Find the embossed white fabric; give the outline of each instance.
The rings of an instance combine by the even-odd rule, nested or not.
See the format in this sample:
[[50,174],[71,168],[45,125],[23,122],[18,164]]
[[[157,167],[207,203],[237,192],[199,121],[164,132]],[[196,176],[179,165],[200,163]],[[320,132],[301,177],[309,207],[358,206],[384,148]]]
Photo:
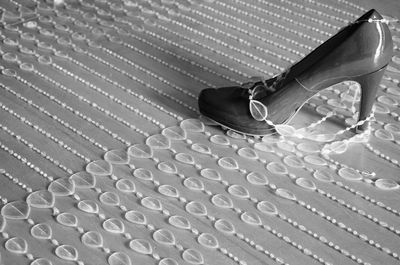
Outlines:
[[[306,265],[311,264],[400,264],[399,152],[400,136],[399,110],[400,94],[400,23],[389,24],[394,36],[395,55],[382,80],[375,105],[375,115],[368,133],[356,136],[344,128],[355,124],[359,99],[357,83],[345,82],[323,91],[307,103],[288,126],[278,125],[279,136],[250,137],[212,125],[208,119],[198,117],[197,96],[202,88],[236,85],[251,81],[251,76],[273,76],[301,58],[366,10],[350,1],[238,0],[73,0],[48,2],[36,0],[5,0],[0,2],[1,11],[0,80],[0,264],[43,265],[74,264],[80,265],[189,264],[237,264],[241,265],[276,264]],[[261,110],[259,119],[265,119],[266,113]]]

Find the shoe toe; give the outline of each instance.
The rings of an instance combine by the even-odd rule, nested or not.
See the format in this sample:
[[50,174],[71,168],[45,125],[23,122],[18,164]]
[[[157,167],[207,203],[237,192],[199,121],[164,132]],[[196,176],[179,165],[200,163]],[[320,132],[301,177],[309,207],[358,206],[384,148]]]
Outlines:
[[216,89],[208,88],[201,91],[198,102],[200,113],[205,116],[212,119],[220,124],[239,132],[250,134],[259,135],[270,133],[271,128],[264,122],[257,122],[251,115],[249,109],[248,97],[243,93],[243,89],[238,87],[225,87]]
[[227,119],[232,111],[234,111],[235,107],[236,95],[236,91],[235,87],[226,87],[217,89],[211,88],[207,88],[201,91],[198,101],[199,107],[200,112],[205,115],[219,122],[222,119]]
[[217,90],[212,88],[207,88],[203,90],[202,90],[199,96],[198,102],[199,106],[200,112],[206,111],[206,112],[211,110],[217,107],[216,100],[216,99],[218,96],[216,92],[217,92]]

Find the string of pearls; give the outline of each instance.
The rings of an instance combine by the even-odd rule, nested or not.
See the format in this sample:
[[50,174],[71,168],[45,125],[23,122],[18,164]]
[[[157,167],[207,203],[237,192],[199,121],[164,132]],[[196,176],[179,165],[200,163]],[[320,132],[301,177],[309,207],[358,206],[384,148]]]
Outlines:
[[[201,69],[216,76],[226,79],[226,80],[240,84],[242,82],[235,79],[226,75],[216,71],[189,58],[186,58],[179,54],[164,48],[153,43],[137,35],[135,35],[113,24],[107,25],[107,26],[117,31],[117,33],[123,36],[128,36],[135,39],[140,41],[152,47],[161,51],[178,59],[184,61]],[[142,32],[148,34],[152,36],[157,39],[172,45],[177,46],[181,49],[194,54],[200,57],[204,56],[203,57],[211,60],[211,59],[197,52],[180,45],[179,44],[168,39],[153,33],[149,30]],[[96,16],[94,19],[100,24],[103,24],[107,21]],[[75,11],[83,15],[86,13],[79,9]],[[75,19],[73,23],[78,24],[84,23],[80,21]],[[71,9],[67,4],[66,9]],[[207,84],[211,87],[215,87],[211,84]]]
[[22,189],[29,193],[33,191],[31,187],[30,187],[26,184],[22,182],[16,177],[13,176],[8,172],[4,169],[2,168],[0,168],[0,174],[1,174],[7,178],[13,183]]

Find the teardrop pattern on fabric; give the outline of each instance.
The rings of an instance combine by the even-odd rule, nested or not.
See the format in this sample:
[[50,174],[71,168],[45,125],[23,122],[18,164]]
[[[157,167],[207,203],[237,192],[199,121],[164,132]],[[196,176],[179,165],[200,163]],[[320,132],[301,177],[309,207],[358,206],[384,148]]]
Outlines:
[[72,181],[71,181],[67,178],[60,178],[51,182],[49,186],[48,185],[48,190],[56,196],[67,196],[72,195],[75,191],[75,186]]
[[236,139],[240,139],[242,140],[246,139],[246,136],[243,134],[236,132],[232,130],[229,130],[225,133],[230,137]]
[[187,203],[185,207],[186,211],[191,214],[194,215],[198,216],[202,216],[207,215],[207,210],[206,206],[202,203],[197,201],[192,201],[188,203]]
[[391,112],[389,108],[386,106],[380,103],[376,102],[375,101],[374,107],[375,113],[384,114],[390,113]]
[[338,99],[328,99],[327,102],[327,104],[336,108],[343,109],[347,108],[346,107],[346,105]]
[[131,249],[141,254],[148,255],[152,253],[152,247],[148,241],[143,239],[135,239],[130,241],[129,246]]
[[368,135],[361,134],[358,134],[354,135],[351,139],[351,143],[364,143],[368,142]]
[[205,128],[204,129],[204,125],[200,120],[196,119],[186,119],[180,123],[180,127],[186,131],[193,132],[203,132]]
[[33,64],[29,63],[21,63],[19,66],[20,69],[28,72],[32,72],[34,68]]
[[182,259],[191,264],[197,265],[202,264],[204,263],[204,259],[202,254],[198,251],[194,249],[186,249],[182,254]]
[[287,165],[294,168],[303,168],[305,166],[303,160],[298,157],[294,155],[289,155],[284,157],[283,162]]
[[[334,115],[334,114],[332,106],[338,108],[346,108],[345,104],[342,102],[346,100],[352,103],[353,99],[353,95],[350,95],[346,89],[346,92],[344,92],[340,94],[340,99],[342,100],[336,99],[331,99],[327,100],[327,105],[320,105],[316,107],[316,111],[320,114],[324,116],[329,116],[327,117]],[[310,134],[315,131],[310,127],[300,128],[301,133],[305,134],[309,133]],[[354,88],[349,90],[354,91]],[[351,85],[350,88],[352,87]],[[345,94],[346,96],[343,95]]]
[[151,210],[160,211],[162,210],[162,205],[160,201],[159,200],[152,197],[146,197],[141,200],[142,207],[143,206]]
[[219,247],[219,243],[216,237],[211,234],[207,233],[203,233],[199,235],[197,239],[200,245],[201,245],[208,248],[214,249]]
[[24,201],[15,201],[7,203],[3,206],[1,210],[1,214],[4,218],[18,220],[27,219],[30,213],[30,206]]
[[163,129],[162,134],[171,140],[185,140],[187,137],[186,131],[181,128],[182,127],[177,126],[173,126],[171,127],[170,127]]
[[99,212],[99,208],[95,201],[89,200],[83,200],[79,202],[77,206],[81,211],[92,214],[97,214]]
[[375,186],[380,189],[385,190],[394,190],[399,188],[400,187],[399,183],[391,179],[379,179],[375,181]]
[[73,246],[67,245],[61,245],[56,248],[55,253],[59,258],[69,261],[76,261],[78,257],[78,251]]
[[151,181],[153,178],[153,173],[149,170],[142,168],[138,168],[134,170],[133,175],[134,176],[137,178],[148,181]]
[[204,190],[204,183],[199,179],[195,177],[188,177],[190,178],[186,178],[183,183],[188,189],[195,191],[200,191]]
[[117,181],[115,185],[118,190],[125,193],[132,193],[136,191],[136,188],[134,182],[128,179],[121,179]]
[[260,151],[270,153],[274,152],[274,150],[273,145],[269,143],[259,142],[260,143],[255,143],[254,146],[255,149]]
[[229,235],[233,235],[236,231],[234,225],[229,221],[225,219],[219,219],[214,223],[214,227],[219,231]]
[[327,165],[327,163],[324,159],[319,156],[315,155],[308,155],[304,157],[304,161],[312,165],[319,166],[323,166]]
[[219,172],[216,170],[209,168],[205,168],[200,171],[200,175],[205,178],[211,180],[215,181],[219,181],[221,180],[221,176]]
[[161,134],[156,134],[151,136],[146,139],[146,144],[152,148],[155,149],[166,149],[170,148],[171,144],[170,140],[165,136]]
[[334,180],[333,176],[327,171],[326,170],[322,171],[320,170],[318,170],[314,172],[313,175],[314,178],[320,181],[327,182],[333,182]]
[[278,135],[266,135],[261,138],[262,142],[270,144],[279,142],[280,140],[281,142],[280,136]]
[[76,188],[83,189],[89,189],[94,188],[96,184],[96,180],[94,176],[91,174],[85,171],[80,171],[82,172],[78,172],[70,176],[70,181],[72,181]]
[[121,149],[117,149],[115,150],[111,150],[105,153],[104,155],[104,159],[108,162],[112,164],[122,165],[124,164],[128,164],[129,162],[129,157],[127,151]]
[[308,135],[308,139],[318,142],[331,142],[335,140],[336,136],[336,134],[318,134],[314,135]]
[[91,174],[101,176],[107,176],[111,174],[112,172],[112,165],[108,162],[104,160],[95,160],[97,161],[90,162],[86,167],[86,171]]
[[28,249],[27,243],[24,238],[14,237],[9,239],[5,242],[5,247],[8,251],[13,253],[16,254],[25,254],[27,251],[27,247]]
[[42,64],[47,65],[51,64],[53,62],[52,57],[46,55],[42,55],[37,58],[38,62]]
[[169,218],[168,221],[171,225],[177,228],[186,230],[191,228],[191,225],[188,219],[182,216],[174,215]]
[[328,145],[329,150],[334,153],[339,154],[341,154],[347,151],[348,146],[348,142],[340,141],[336,141]]
[[163,195],[169,197],[175,198],[179,197],[179,191],[174,187],[170,185],[162,185],[158,187],[158,192],[159,192]]
[[[319,105],[316,109],[316,111],[320,114],[324,116],[328,115],[327,114],[332,112],[332,107],[327,105]],[[352,96],[350,101],[354,100]]]
[[138,158],[147,159],[152,157],[153,155],[153,151],[150,146],[143,144],[137,144],[130,146],[128,149],[128,155],[133,156],[131,157]]
[[110,218],[106,220],[105,220],[102,225],[104,229],[108,232],[118,234],[122,233],[126,230],[125,229],[124,225],[121,220],[114,218]]
[[125,219],[132,223],[140,225],[143,225],[147,223],[146,216],[142,213],[138,211],[137,211],[132,210],[125,213]]
[[75,227],[78,225],[78,221],[77,217],[73,214],[69,213],[62,213],[58,215],[57,215],[56,219],[59,224],[70,227]]
[[[386,91],[389,95],[390,94],[398,96],[400,95],[400,90],[398,88],[394,87],[388,87],[387,89],[386,87]],[[394,68],[390,66],[388,66],[387,69],[388,70],[390,71],[390,69],[394,69],[396,68]],[[400,73],[400,69],[396,69],[396,73]]]
[[215,135],[211,136],[209,140],[213,143],[216,144],[226,146],[230,144],[230,142],[228,138],[222,135]]
[[245,212],[240,215],[242,221],[248,224],[258,226],[262,224],[260,217],[255,213],[253,212]]
[[118,194],[111,192],[103,192],[99,197],[100,202],[101,202],[106,205],[113,206],[118,206],[120,203],[120,199],[118,195]]
[[184,153],[178,153],[175,155],[175,159],[180,162],[186,164],[193,165],[195,162],[194,158],[190,154]]
[[43,240],[50,239],[52,236],[52,230],[50,226],[48,224],[44,223],[40,223],[35,225],[31,228],[31,234],[34,238]]
[[278,210],[276,206],[272,203],[268,201],[262,201],[258,203],[257,204],[257,208],[260,212],[271,215],[276,215],[278,214]]
[[312,180],[305,178],[297,178],[295,182],[297,185],[303,188],[308,189],[313,191],[316,190],[316,186],[314,182]]
[[50,208],[54,206],[55,200],[53,193],[52,193],[47,190],[39,190],[29,194],[26,200],[26,201],[31,207],[40,208]]
[[177,261],[175,259],[169,258],[164,258],[157,264],[160,265],[179,265]]
[[45,258],[39,258],[37,259],[36,259],[29,264],[31,265],[53,265],[51,261]]
[[282,163],[278,162],[270,162],[266,167],[268,171],[269,171],[274,174],[287,174],[288,172],[287,168]]
[[131,261],[128,255],[122,252],[115,252],[109,256],[108,260],[108,264],[111,265],[132,265]]
[[7,76],[13,77],[17,75],[15,74],[17,74],[15,70],[7,68],[8,69],[4,69],[2,70],[2,74],[3,74]]
[[218,160],[218,165],[226,169],[231,170],[235,170],[239,168],[238,164],[236,160],[230,157],[223,157]]
[[99,232],[95,231],[89,231],[82,235],[82,236],[81,240],[83,244],[89,247],[96,248],[102,247],[103,245],[103,238],[101,234]]
[[257,157],[259,157],[257,153],[254,149],[250,148],[242,148],[237,151],[239,156],[244,157],[244,158],[254,160],[259,158]]
[[392,133],[384,129],[380,129],[376,130],[374,134],[375,134],[376,137],[382,140],[386,140],[390,141],[394,140],[394,137]]
[[170,174],[176,174],[178,171],[176,165],[174,163],[166,161],[167,162],[160,162],[157,166],[159,170],[165,173]]
[[230,194],[236,197],[241,199],[245,199],[249,198],[249,191],[244,187],[240,185],[235,184],[230,186],[229,185],[228,191]]
[[246,178],[249,183],[253,185],[264,186],[262,185],[267,185],[269,182],[268,178],[263,174],[256,172],[249,172],[251,173],[247,174]]
[[311,142],[304,142],[306,143],[301,143],[297,145],[297,149],[300,151],[307,153],[313,153],[320,152],[321,148],[317,143]]
[[216,194],[211,198],[211,202],[218,207],[223,208],[232,208],[233,206],[233,204],[232,200],[228,197],[222,194]]
[[290,137],[295,135],[296,131],[296,129],[292,126],[284,124],[277,124],[279,125],[275,125],[275,129],[279,135]]
[[358,181],[363,179],[362,175],[358,172],[355,170],[351,168],[342,168],[338,170],[338,175],[347,180],[354,181]]
[[281,141],[283,142],[277,142],[276,144],[278,148],[284,151],[290,152],[294,152],[295,151],[295,147],[292,143]]
[[175,238],[174,234],[170,231],[166,229],[159,229],[153,233],[153,239],[157,242],[166,245],[174,245],[175,243]]
[[191,145],[191,149],[194,151],[199,152],[197,153],[207,154],[211,154],[211,149],[206,145],[198,143],[195,143]]
[[393,97],[385,96],[387,95],[382,95],[377,98],[377,101],[390,106],[394,106],[398,105],[398,103]]
[[4,53],[2,57],[3,59],[3,60],[11,62],[16,62],[18,60],[18,56],[17,55],[13,53],[7,52],[8,53]]
[[280,188],[278,188],[275,192],[277,195],[283,198],[290,200],[296,200],[296,196],[290,191],[286,189]]
[[389,123],[384,126],[384,128],[385,130],[393,134],[400,134],[400,125],[393,123]]

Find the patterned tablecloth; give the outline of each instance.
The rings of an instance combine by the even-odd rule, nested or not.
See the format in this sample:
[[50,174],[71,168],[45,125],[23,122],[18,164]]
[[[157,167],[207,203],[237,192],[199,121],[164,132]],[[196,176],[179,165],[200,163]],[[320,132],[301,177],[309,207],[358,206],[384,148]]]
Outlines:
[[[346,128],[356,123],[359,98],[358,85],[348,81],[323,91],[309,101],[291,123],[294,127],[281,128],[283,136],[272,135],[261,138],[248,137],[210,125],[198,115],[197,97],[202,88],[240,84],[256,76],[267,78],[281,72],[367,10],[346,0],[253,0],[82,0],[45,2],[38,0],[1,0],[0,63],[0,169],[0,265],[47,265],[54,264],[101,265],[156,264],[160,265],[197,264],[217,265],[226,264],[289,264],[293,265],[328,264],[400,264],[400,229],[399,158],[400,132],[399,113],[400,91],[400,23],[390,21],[395,47],[395,55],[380,85],[370,130],[357,137]],[[301,131],[307,125],[307,138],[299,139]],[[323,148],[333,152],[321,154]]]

